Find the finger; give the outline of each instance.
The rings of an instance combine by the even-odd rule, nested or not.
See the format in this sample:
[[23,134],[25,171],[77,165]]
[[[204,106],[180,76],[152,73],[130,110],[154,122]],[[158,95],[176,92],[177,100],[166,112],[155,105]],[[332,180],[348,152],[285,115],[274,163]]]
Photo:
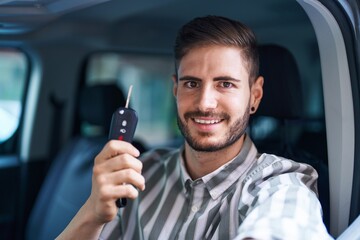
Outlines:
[[101,152],[97,155],[95,159],[95,163],[104,161],[118,155],[126,153],[131,155],[135,157],[139,157],[140,153],[133,145],[127,142],[118,140],[110,140],[104,147]]
[[124,184],[126,185],[120,185],[113,187],[113,189],[114,193],[119,195],[119,197],[115,199],[124,198],[136,199],[139,195],[139,191],[133,186],[129,184]]
[[142,162],[136,158],[128,154],[122,154],[109,159],[98,165],[98,167],[104,170],[104,171],[111,172],[117,171],[123,169],[132,169],[139,173],[141,173],[143,166]]
[[132,169],[126,169],[124,170],[123,170],[106,174],[99,175],[95,177],[96,184],[97,186],[101,186],[100,188],[104,186],[115,186],[124,184],[129,184],[133,185],[139,189],[142,190],[146,189],[145,188],[145,180],[143,176]]
[[130,184],[121,184],[123,185],[118,185],[108,186],[110,185],[105,186],[100,189],[100,199],[102,202],[106,202],[111,201],[115,203],[116,200],[120,198],[127,198],[134,199],[138,197],[139,193],[137,189],[133,186]]
[[113,182],[113,183],[117,185],[126,184],[130,184],[143,191],[145,188],[145,178],[140,174],[136,172],[132,169],[128,169],[124,170],[112,173],[109,176],[109,180]]

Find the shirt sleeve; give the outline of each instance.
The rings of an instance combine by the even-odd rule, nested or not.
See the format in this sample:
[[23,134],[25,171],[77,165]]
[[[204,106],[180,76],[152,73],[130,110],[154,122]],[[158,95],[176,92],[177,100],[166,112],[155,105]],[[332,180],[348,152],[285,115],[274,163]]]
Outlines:
[[239,240],[249,238],[266,240],[267,239],[333,239],[328,233],[322,219],[322,213],[321,206],[316,194],[316,182],[317,174],[315,170],[308,165],[296,163],[289,160],[273,159],[269,161],[263,161],[263,164],[259,164],[249,175],[243,189],[243,197],[239,205],[239,211],[241,223],[238,229],[238,235],[235,239]]

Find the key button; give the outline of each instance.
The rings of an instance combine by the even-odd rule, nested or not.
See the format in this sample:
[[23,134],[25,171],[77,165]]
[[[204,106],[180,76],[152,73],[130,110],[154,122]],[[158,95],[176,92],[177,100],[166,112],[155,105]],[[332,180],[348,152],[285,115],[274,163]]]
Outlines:
[[126,127],[127,123],[127,121],[125,120],[122,121],[122,126],[125,127]]

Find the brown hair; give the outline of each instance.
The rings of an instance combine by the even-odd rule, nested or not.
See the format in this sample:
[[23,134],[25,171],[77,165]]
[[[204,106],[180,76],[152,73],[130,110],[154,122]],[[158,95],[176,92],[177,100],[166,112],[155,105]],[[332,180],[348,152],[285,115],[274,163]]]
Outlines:
[[174,49],[175,59],[175,66],[176,76],[180,60],[193,48],[211,45],[215,45],[235,47],[239,48],[242,51],[243,55],[249,75],[250,87],[259,75],[259,57],[255,35],[252,30],[240,22],[223,17],[217,16],[208,16],[196,18],[186,24],[180,29],[176,38]]

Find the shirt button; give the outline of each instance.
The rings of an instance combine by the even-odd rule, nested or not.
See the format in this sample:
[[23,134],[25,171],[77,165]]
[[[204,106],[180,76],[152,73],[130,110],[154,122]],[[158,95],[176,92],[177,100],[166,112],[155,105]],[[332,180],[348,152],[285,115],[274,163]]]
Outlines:
[[199,210],[197,206],[192,206],[191,210],[193,211],[191,212],[195,212],[194,213],[198,211]]

